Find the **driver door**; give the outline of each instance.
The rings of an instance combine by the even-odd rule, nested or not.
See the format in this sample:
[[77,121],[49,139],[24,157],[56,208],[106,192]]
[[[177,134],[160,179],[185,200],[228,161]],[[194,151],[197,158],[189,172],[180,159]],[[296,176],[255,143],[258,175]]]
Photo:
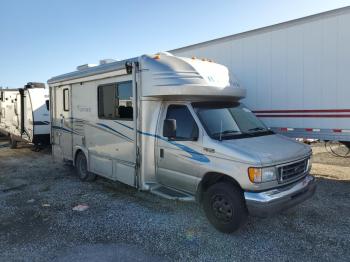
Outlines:
[[[157,171],[156,173],[157,181],[161,184],[191,193],[195,192],[200,179],[200,169],[197,165],[202,165],[205,161],[205,157],[203,158],[200,133],[201,133],[189,107],[184,104],[167,104],[164,109],[161,116],[156,145],[157,165]],[[176,120],[176,137],[172,138],[171,139],[163,136],[163,124],[165,119],[172,119]]]

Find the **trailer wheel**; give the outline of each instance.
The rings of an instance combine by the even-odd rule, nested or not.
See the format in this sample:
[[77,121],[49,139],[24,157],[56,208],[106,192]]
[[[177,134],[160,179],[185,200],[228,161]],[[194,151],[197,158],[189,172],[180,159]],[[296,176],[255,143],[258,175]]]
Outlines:
[[203,199],[203,207],[206,215],[211,224],[218,230],[224,233],[231,233],[235,231],[246,222],[248,212],[245,206],[244,198],[241,190],[237,187],[229,183],[221,182],[211,186],[204,194]]
[[14,137],[10,136],[10,148],[13,149],[17,148],[17,141],[12,138]]
[[76,159],[76,169],[79,176],[80,180],[85,181],[94,181],[96,177],[96,175],[88,171],[87,166],[87,161],[85,156],[83,152],[79,152]]

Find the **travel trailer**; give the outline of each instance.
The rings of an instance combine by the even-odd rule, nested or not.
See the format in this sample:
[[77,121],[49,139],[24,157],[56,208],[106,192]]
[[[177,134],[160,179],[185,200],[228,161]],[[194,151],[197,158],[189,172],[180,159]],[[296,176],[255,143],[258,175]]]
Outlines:
[[98,175],[171,199],[186,200],[196,200],[203,205],[207,218],[221,232],[232,232],[239,228],[246,220],[248,213],[260,216],[267,216],[300,203],[313,195],[316,187],[314,178],[309,174],[311,149],[307,146],[275,133],[267,128],[240,100],[245,96],[245,91],[234,78],[230,80],[227,67],[212,62],[174,56],[168,53],[160,53],[155,55],[146,55],[125,61],[103,62],[97,66],[86,65],[78,67],[77,71],[51,78],[48,82],[50,89],[52,134],[51,139],[53,155],[56,160],[65,160],[73,163],[81,180],[91,181]]
[[205,57],[228,67],[231,74],[235,76],[247,91],[247,95],[243,102],[273,131],[290,137],[299,138],[341,141],[350,148],[350,109],[349,105],[350,95],[349,83],[350,79],[349,69],[350,63],[350,6],[338,9],[270,26],[176,49],[169,52],[179,56],[195,56],[199,58]]
[[10,139],[11,148],[15,148],[19,141],[30,143],[32,143],[37,146],[50,143],[50,131],[49,98],[49,93],[48,89],[45,89],[45,84],[41,83],[36,83],[30,82],[22,88],[16,89],[0,89],[0,132],[4,135],[9,137]]

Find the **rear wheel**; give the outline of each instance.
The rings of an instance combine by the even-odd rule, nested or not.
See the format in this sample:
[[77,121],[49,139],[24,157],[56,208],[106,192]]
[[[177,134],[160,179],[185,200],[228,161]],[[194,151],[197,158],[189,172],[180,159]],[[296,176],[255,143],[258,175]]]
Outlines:
[[226,233],[231,233],[235,231],[242,225],[246,222],[247,216],[247,210],[245,206],[244,198],[241,190],[237,187],[232,184],[228,183],[221,182],[211,186],[204,194],[203,199],[203,207],[206,215],[208,219],[215,228],[220,231]]
[[17,141],[15,140],[14,139],[11,135],[10,137],[10,148],[13,149],[17,148]]
[[85,156],[83,152],[79,152],[76,159],[76,169],[80,180],[85,181],[91,181],[95,180],[96,176],[96,175],[88,171],[87,166],[87,161]]

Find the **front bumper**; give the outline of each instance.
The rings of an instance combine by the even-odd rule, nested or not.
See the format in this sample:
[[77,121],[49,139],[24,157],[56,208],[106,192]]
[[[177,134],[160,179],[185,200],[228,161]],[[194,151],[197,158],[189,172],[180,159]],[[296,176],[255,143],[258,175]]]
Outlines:
[[308,175],[301,180],[291,185],[267,191],[261,192],[245,192],[244,195],[246,203],[247,208],[250,214],[255,216],[266,217],[280,212],[284,210],[294,206],[302,202],[311,197],[315,193],[316,187],[315,179],[312,175]]

